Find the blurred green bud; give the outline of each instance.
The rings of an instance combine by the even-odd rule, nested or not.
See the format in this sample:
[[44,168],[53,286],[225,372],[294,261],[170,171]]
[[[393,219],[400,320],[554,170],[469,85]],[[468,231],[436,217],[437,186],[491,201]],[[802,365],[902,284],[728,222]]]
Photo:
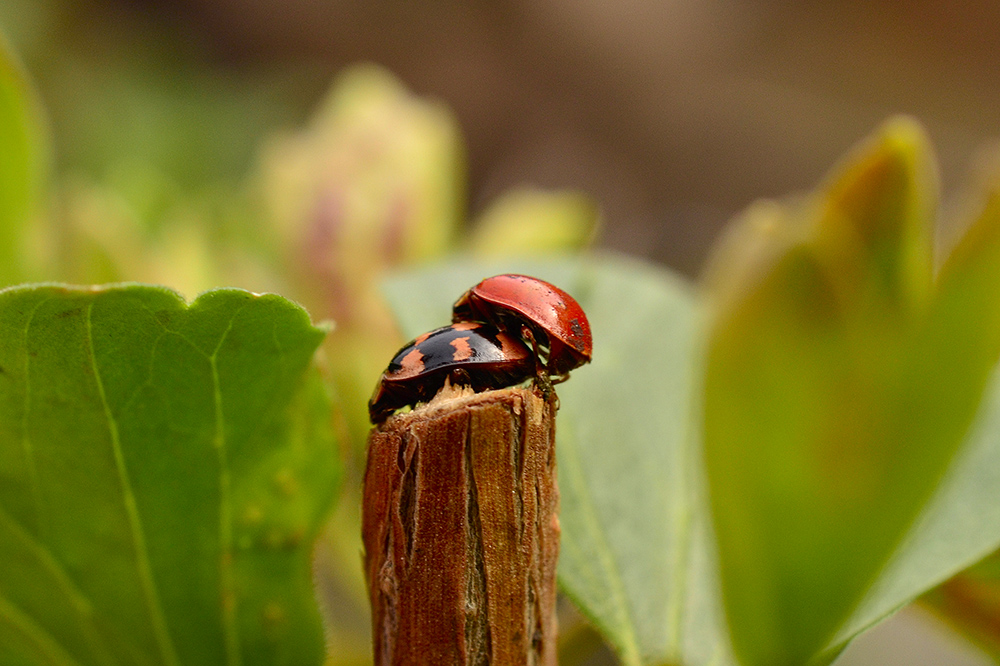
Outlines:
[[450,249],[464,212],[464,162],[462,141],[452,114],[440,104],[415,97],[387,72],[374,66],[359,66],[342,74],[305,129],[270,140],[262,152],[257,180],[293,286],[294,297],[305,304],[315,317],[331,317],[337,325],[326,342],[332,373],[348,427],[356,444],[361,448],[368,425],[366,404],[377,378],[401,340],[378,287],[385,270],[438,258]]
[[387,268],[439,257],[448,250],[461,219],[463,207],[463,153],[461,139],[453,116],[442,105],[414,97],[383,69],[363,65],[343,73],[305,130],[272,140],[263,151],[259,176],[267,209],[304,288],[303,298],[344,327],[366,323],[365,302],[376,298],[377,277]]
[[40,104],[28,78],[4,37],[0,33],[0,287],[22,281],[39,268],[31,265],[31,257],[24,254],[26,237],[39,211],[43,190],[49,167],[49,138]]
[[796,214],[796,204],[779,202],[771,200],[761,200],[754,203],[729,223],[715,243],[701,276],[701,284],[718,312],[726,312],[745,297],[763,278],[774,267],[774,263],[791,247],[805,242],[805,227],[802,214]]
[[859,146],[821,189],[816,199],[816,225],[814,243],[817,254],[847,299],[857,298],[876,308],[887,308],[902,314],[922,311],[930,294],[933,267],[932,232],[937,206],[938,180],[934,161],[927,137],[917,122],[905,116],[889,120],[871,139]]
[[594,199],[582,193],[571,191],[548,191],[524,188],[505,192],[491,204],[476,222],[468,244],[470,250],[476,257],[491,258],[515,255],[525,256],[575,252],[585,248],[593,239],[599,226],[600,214]]

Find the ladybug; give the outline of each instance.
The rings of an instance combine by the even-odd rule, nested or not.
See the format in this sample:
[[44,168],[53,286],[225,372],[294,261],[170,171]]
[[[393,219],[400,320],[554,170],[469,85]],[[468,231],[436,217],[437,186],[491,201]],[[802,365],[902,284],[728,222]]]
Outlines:
[[378,425],[397,409],[430,400],[450,377],[452,383],[468,385],[478,391],[515,385],[532,377],[535,373],[537,361],[532,351],[516,338],[487,324],[462,321],[423,334],[399,350],[379,379],[368,406],[371,422]]
[[537,355],[539,344],[547,349],[547,359],[544,364],[554,383],[565,380],[568,372],[590,361],[592,353],[592,340],[589,322],[580,305],[569,294],[549,283],[529,276],[510,274],[503,274],[485,279],[461,296],[453,307],[453,322],[468,321],[488,322],[503,330],[516,334],[534,347]]

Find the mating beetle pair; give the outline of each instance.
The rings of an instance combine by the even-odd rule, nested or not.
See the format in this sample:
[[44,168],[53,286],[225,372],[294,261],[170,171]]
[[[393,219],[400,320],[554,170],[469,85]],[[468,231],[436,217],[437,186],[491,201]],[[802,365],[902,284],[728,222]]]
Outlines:
[[544,383],[564,381],[570,371],[590,361],[593,348],[589,323],[580,305],[564,291],[544,281],[522,275],[504,274],[485,279],[464,294],[453,306],[453,323],[420,336],[399,351],[380,378],[368,406],[372,423],[381,423],[397,409],[429,400],[449,377],[455,383],[467,384],[477,391],[512,386],[535,376]]

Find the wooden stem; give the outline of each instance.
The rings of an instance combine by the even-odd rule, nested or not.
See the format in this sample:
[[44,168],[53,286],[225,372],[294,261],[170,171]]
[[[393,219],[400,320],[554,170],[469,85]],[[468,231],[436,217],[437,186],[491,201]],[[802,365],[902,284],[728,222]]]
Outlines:
[[556,666],[555,578],[559,533],[554,437],[555,402],[527,389],[507,389],[468,395],[447,387],[429,405],[407,414],[394,416],[370,432],[363,502],[363,534],[366,572],[372,608],[374,666],[521,666]]

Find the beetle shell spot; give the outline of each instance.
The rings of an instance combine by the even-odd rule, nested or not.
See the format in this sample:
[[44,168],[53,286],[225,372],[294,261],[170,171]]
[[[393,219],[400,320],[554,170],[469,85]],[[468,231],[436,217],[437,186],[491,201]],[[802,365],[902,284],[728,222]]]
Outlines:
[[584,330],[577,318],[573,318],[570,323],[573,340],[572,339],[573,345],[578,351],[584,351],[586,346],[584,339]]
[[453,356],[453,361],[462,361],[472,357],[475,353],[469,342],[469,338],[465,337],[453,339],[450,343],[455,349]]
[[501,351],[506,356],[513,355],[517,353],[516,351],[520,345],[520,343],[516,342],[508,335],[504,333],[498,333],[496,336],[501,345]]
[[423,371],[424,367],[424,354],[418,349],[415,348],[401,359],[401,366],[407,373],[419,373]]

